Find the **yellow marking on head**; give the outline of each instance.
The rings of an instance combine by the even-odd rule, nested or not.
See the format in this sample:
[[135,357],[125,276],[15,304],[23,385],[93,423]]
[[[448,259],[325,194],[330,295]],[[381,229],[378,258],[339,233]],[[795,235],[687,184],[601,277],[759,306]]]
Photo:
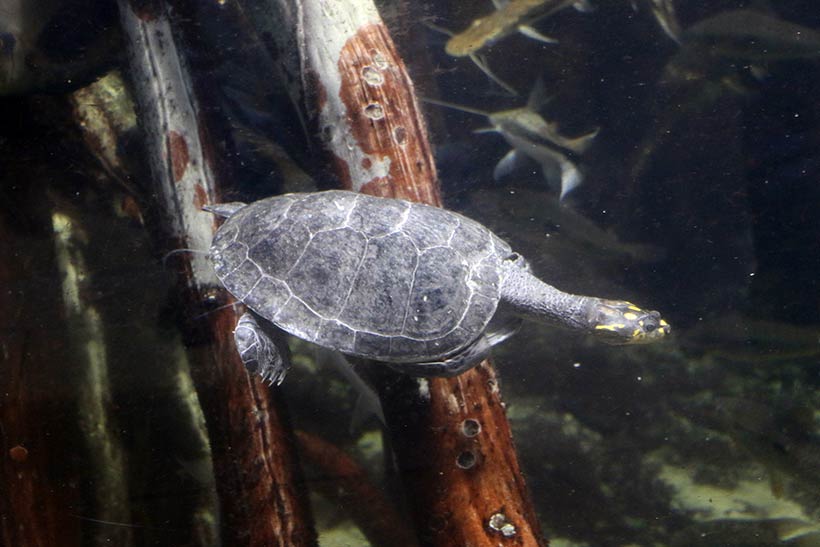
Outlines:
[[660,325],[663,326],[669,326],[669,323],[667,322],[663,319],[660,320]]
[[643,310],[637,306],[629,302],[626,302],[628,309],[629,309],[636,312],[642,312]]
[[625,325],[623,324],[613,324],[611,325],[596,325],[595,328],[597,330],[606,330],[614,332],[617,332],[618,329],[623,329]]
[[629,320],[634,320],[638,318],[638,315],[635,313],[631,312],[627,312],[623,314],[623,317]]
[[637,328],[633,331],[632,335],[632,339],[640,339],[645,337],[645,333],[642,329],[638,328]]

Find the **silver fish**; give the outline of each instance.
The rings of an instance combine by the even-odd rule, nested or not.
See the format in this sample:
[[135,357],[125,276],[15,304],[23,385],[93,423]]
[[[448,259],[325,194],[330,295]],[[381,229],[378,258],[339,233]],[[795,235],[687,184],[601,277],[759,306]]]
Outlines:
[[[643,0],[648,6],[653,16],[665,34],[679,44],[681,41],[682,30],[678,20],[673,0]],[[633,0],[632,5],[633,9],[637,11],[638,7],[637,2]]]
[[477,130],[476,133],[495,132],[501,134],[512,148],[499,162],[494,169],[494,178],[499,179],[510,173],[525,156],[541,164],[543,174],[548,183],[553,184],[556,180],[560,180],[560,199],[562,199],[582,182],[583,177],[577,163],[581,156],[588,148],[598,133],[599,128],[577,137],[566,137],[560,133],[557,124],[546,120],[538,113],[537,108],[545,103],[543,92],[543,83],[539,81],[533,90],[527,104],[523,107],[495,112],[488,112],[447,102],[430,99],[424,99],[429,103],[487,117],[491,127]]
[[[489,67],[486,58],[476,52],[471,52],[466,55],[473,63],[479,69],[491,80],[513,96],[517,96],[518,92],[510,85],[493,73]],[[425,21],[423,24],[432,30],[446,35],[452,37],[455,35],[453,32],[430,21]]]

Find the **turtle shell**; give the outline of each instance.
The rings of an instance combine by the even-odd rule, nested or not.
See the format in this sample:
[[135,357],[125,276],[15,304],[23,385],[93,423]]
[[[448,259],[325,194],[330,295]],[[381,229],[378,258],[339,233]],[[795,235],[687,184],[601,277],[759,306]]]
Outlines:
[[391,362],[423,362],[454,354],[478,338],[495,312],[499,301],[500,262],[512,252],[509,246],[481,224],[451,211],[400,200],[374,197],[347,191],[331,191],[271,197],[249,204],[228,218],[215,235],[210,252],[217,275],[226,288],[257,314],[297,337],[353,355]]

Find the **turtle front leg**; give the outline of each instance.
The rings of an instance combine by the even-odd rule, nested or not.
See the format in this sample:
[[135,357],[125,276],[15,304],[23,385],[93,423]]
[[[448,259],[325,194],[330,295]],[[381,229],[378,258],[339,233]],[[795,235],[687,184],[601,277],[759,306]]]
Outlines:
[[281,384],[291,365],[289,357],[289,351],[283,339],[268,334],[258,323],[254,315],[250,312],[245,312],[238,321],[234,333],[234,338],[241,360],[249,371],[259,373],[263,379],[277,385]]

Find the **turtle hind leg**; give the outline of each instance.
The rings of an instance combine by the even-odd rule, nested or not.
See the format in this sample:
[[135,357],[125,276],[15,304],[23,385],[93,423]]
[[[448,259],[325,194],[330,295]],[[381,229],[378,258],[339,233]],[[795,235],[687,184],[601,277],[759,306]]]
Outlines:
[[402,373],[419,377],[454,377],[476,366],[489,356],[492,346],[502,342],[517,332],[522,322],[521,318],[510,316],[503,316],[492,320],[490,328],[473,343],[457,353],[439,361],[415,363],[402,363],[388,364],[394,369]]
[[233,334],[238,352],[243,363],[250,372],[260,374],[264,380],[276,385],[280,385],[291,365],[287,346],[281,338],[272,333],[267,332],[260,326],[252,313],[246,311],[238,321]]
[[393,369],[404,374],[417,377],[454,377],[478,365],[489,355],[492,345],[487,336],[482,335],[478,340],[458,353],[439,361],[424,362],[394,363],[387,364]]

